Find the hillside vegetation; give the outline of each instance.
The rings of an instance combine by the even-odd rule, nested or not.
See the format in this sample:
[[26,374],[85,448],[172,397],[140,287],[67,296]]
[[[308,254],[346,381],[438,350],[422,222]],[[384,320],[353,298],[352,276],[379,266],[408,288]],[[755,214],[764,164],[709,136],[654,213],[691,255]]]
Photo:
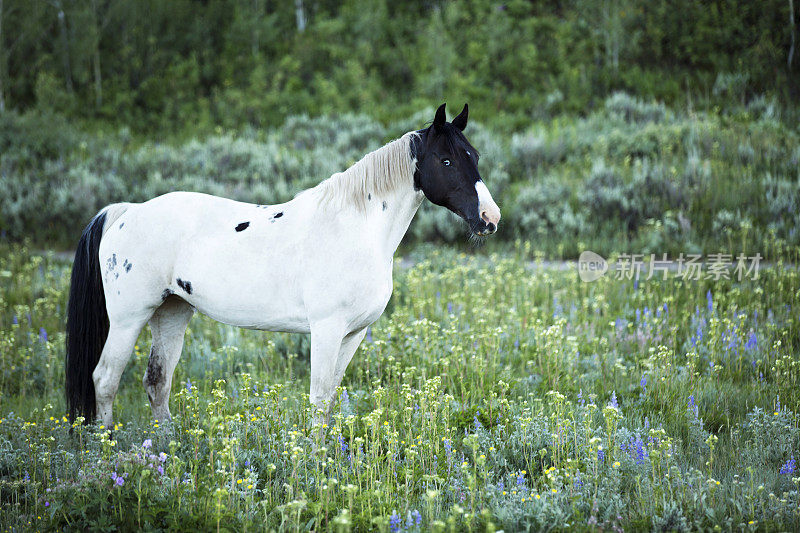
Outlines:
[[[617,92],[586,118],[562,117],[534,122],[518,133],[506,134],[474,122],[466,130],[474,146],[482,153],[480,172],[504,212],[499,232],[488,241],[494,247],[520,239],[534,241],[536,249],[551,257],[572,257],[587,248],[603,253],[763,252],[765,242],[774,237],[791,244],[800,244],[800,146],[798,132],[779,119],[779,109],[767,100],[757,99],[734,115],[711,112],[677,112],[659,103],[648,102]],[[119,201],[141,202],[172,190],[205,192],[260,204],[279,203],[352,164],[366,153],[407,131],[423,127],[432,117],[432,108],[386,126],[364,115],[289,118],[279,127],[268,129],[217,130],[215,134],[170,144],[135,141],[125,129],[110,136],[80,132],[59,116],[34,113],[0,115],[0,226],[6,239],[72,248],[85,224],[102,206]],[[455,216],[426,202],[412,225],[405,245],[427,242],[465,243],[467,229]]]

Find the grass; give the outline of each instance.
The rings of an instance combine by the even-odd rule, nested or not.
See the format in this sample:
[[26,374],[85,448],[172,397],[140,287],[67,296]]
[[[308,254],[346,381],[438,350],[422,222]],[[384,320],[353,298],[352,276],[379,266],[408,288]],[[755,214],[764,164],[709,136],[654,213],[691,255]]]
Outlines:
[[580,283],[575,272],[529,265],[530,245],[489,256],[467,256],[445,249],[421,248],[414,252],[415,266],[396,270],[394,295],[384,316],[374,325],[347,372],[330,424],[321,432],[312,428],[308,389],[308,339],[302,336],[261,333],[228,327],[197,315],[192,321],[173,385],[172,422],[152,420],[141,380],[147,361],[150,334],[144,331],[123,379],[115,406],[116,428],[76,425],[72,436],[63,415],[63,321],[69,269],[51,257],[37,257],[21,246],[0,247],[0,492],[2,529],[205,530],[463,531],[574,530],[791,530],[800,528],[800,474],[794,461],[800,456],[800,338],[798,250],[774,242],[757,281],[616,280],[609,275],[594,283]]

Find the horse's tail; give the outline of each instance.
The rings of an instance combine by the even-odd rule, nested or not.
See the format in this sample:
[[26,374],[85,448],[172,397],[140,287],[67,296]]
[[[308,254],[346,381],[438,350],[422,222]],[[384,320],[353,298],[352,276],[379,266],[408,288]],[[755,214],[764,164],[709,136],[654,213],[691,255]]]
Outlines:
[[66,398],[70,422],[74,421],[76,417],[83,416],[86,424],[93,421],[96,414],[95,393],[92,374],[98,362],[109,331],[109,323],[101,274],[99,255],[99,246],[105,230],[129,208],[131,204],[112,204],[99,212],[84,230],[78,244],[73,265],[67,315],[67,323],[65,373]]

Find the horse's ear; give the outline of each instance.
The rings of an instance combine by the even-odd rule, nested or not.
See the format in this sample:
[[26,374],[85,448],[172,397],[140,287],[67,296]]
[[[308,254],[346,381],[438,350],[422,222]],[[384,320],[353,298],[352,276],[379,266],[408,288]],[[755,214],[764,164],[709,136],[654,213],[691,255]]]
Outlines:
[[438,130],[442,128],[446,122],[446,116],[445,111],[446,103],[444,103],[437,109],[433,123],[434,129]]
[[453,118],[452,124],[460,130],[462,131],[466,128],[468,120],[468,105],[465,103],[464,107],[460,114],[454,119]]

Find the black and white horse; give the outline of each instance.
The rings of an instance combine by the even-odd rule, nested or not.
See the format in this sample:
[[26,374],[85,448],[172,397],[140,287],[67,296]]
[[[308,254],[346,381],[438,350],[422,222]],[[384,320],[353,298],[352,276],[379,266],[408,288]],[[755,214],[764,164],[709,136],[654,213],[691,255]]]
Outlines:
[[467,124],[468,106],[449,124],[442,104],[429,128],[408,133],[366,156],[344,172],[336,174],[284,204],[266,206],[249,204],[197,193],[173,192],[140,204],[116,203],[101,210],[84,230],[75,255],[68,306],[66,368],[66,392],[70,419],[83,415],[88,423],[97,416],[107,428],[113,425],[112,405],[120,379],[141,329],[149,322],[153,341],[143,381],[155,419],[171,419],[168,404],[173,373],[181,353],[185,331],[195,309],[226,324],[262,330],[311,333],[311,402],[326,412],[367,327],[381,315],[391,295],[393,255],[424,197],[462,217],[475,235],[495,233],[501,214],[478,173],[478,154],[462,133]]

